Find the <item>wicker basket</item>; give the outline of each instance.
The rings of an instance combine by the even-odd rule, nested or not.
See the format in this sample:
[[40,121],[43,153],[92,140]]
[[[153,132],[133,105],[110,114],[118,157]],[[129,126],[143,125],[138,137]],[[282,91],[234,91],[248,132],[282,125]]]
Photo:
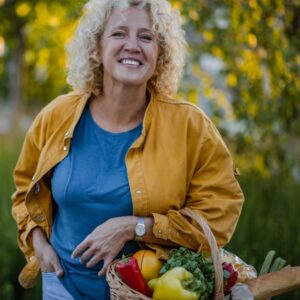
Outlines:
[[[214,300],[220,300],[224,299],[223,290],[223,274],[221,262],[219,249],[216,242],[215,238],[205,220],[199,215],[192,210],[188,208],[183,208],[180,212],[184,215],[191,218],[199,224],[202,229],[210,247],[214,265],[215,273],[215,289]],[[109,265],[106,277],[108,283],[110,287],[111,300],[126,300],[130,299],[135,300],[151,300],[152,298],[147,297],[140,293],[134,290],[129,287],[119,278],[115,269],[116,264],[121,260],[115,260]]]

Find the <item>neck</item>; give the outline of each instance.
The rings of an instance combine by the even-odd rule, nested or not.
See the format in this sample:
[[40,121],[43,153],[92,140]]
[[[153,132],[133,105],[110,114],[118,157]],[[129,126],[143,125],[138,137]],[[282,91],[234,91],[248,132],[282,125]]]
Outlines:
[[130,129],[142,122],[147,105],[146,92],[146,86],[130,86],[126,85],[110,86],[104,85],[103,94],[93,99],[90,106],[92,114],[96,122],[101,126],[112,131],[120,131]]

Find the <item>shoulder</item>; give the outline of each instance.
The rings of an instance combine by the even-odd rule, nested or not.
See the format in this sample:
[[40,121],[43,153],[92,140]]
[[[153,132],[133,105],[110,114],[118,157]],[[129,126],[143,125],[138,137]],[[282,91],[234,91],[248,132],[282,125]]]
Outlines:
[[229,151],[218,129],[212,121],[201,108],[189,102],[166,97],[162,97],[157,99],[160,104],[164,107],[162,115],[166,116],[166,120],[162,121],[170,124],[169,128],[175,129],[176,133],[183,129],[187,134],[192,145],[198,144],[201,148],[206,147],[210,151],[213,149],[222,149],[223,153],[229,154]]
[[203,133],[208,130],[209,127],[215,127],[211,120],[201,108],[187,101],[173,98],[165,96],[157,96],[156,99],[158,114],[161,115],[165,122],[172,121],[178,122],[182,125],[185,124],[192,130],[200,131]]
[[206,122],[210,123],[212,121],[210,119],[203,110],[199,107],[187,101],[173,98],[165,96],[157,96],[156,101],[157,99],[158,106],[164,111],[162,112],[168,114],[166,113],[176,114],[178,118],[179,117],[181,116],[185,119],[192,117],[199,121]]
[[178,135],[179,131],[188,136],[189,140],[196,141],[199,145],[203,145],[204,143],[213,144],[221,144],[225,146],[223,139],[219,131],[212,121],[201,108],[189,102],[182,100],[178,100],[173,98],[162,96],[157,96],[156,101],[157,104],[158,118],[161,125],[164,124],[163,126],[167,126],[170,131],[177,135]]
[[45,115],[62,112],[62,109],[64,114],[72,114],[76,109],[78,105],[83,99],[83,98],[87,96],[87,94],[80,92],[70,92],[70,93],[58,96],[58,97],[54,99],[50,102],[41,110],[40,115]]
[[56,122],[60,122],[66,119],[72,118],[76,110],[79,105],[87,96],[87,94],[80,92],[71,92],[67,94],[61,95],[54,99],[45,106],[38,114],[33,122],[33,126],[39,123],[47,123],[50,121]]

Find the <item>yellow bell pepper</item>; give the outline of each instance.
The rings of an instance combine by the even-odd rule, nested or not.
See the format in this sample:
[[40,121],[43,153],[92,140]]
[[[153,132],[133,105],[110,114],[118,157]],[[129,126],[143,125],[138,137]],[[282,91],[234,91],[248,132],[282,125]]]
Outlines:
[[153,295],[153,300],[198,300],[200,296],[198,293],[185,289],[182,285],[182,281],[192,278],[193,274],[181,267],[176,267],[164,273],[161,277],[153,279],[148,282],[149,287],[154,290]]

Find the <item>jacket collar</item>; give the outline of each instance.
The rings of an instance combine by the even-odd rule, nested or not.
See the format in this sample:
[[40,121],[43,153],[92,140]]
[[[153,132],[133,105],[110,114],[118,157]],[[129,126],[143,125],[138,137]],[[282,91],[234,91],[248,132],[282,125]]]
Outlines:
[[[157,96],[152,92],[148,90],[149,91],[150,99],[146,109],[143,121],[143,127],[141,136],[136,140],[132,146],[132,148],[136,148],[140,147],[148,133],[150,126],[152,117],[154,112],[156,99]],[[80,100],[78,101],[78,105],[74,113],[74,116],[73,121],[71,125],[65,134],[64,139],[64,144],[69,138],[70,140],[73,136],[74,130],[79,120],[88,101],[92,95],[91,93],[83,92],[82,92],[80,96]],[[77,91],[72,93],[77,94]]]
[[[75,109],[73,121],[71,124],[71,125],[65,134],[64,141],[73,137],[74,130],[80,118],[87,103],[92,94],[89,93],[81,93],[76,110]],[[76,93],[77,94],[75,91],[74,94]]]

